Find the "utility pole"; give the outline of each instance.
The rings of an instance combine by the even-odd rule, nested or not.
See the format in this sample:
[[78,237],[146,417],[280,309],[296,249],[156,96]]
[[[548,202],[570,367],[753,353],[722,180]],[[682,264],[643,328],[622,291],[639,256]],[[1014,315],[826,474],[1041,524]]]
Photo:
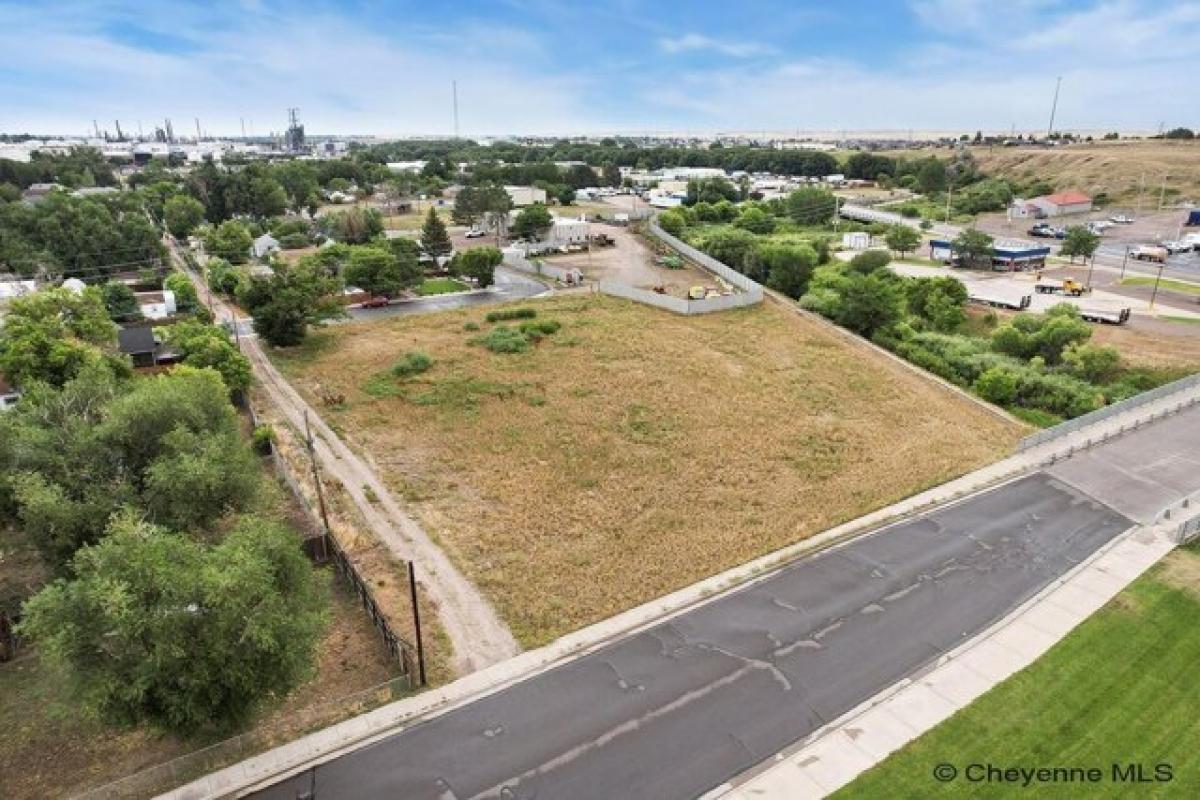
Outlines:
[[1124,255],[1121,271],[1120,275],[1119,280],[1123,280],[1125,275],[1126,267],[1128,262],[1130,249],[1129,245],[1126,245]]
[[1161,211],[1163,209],[1165,201],[1165,195],[1166,183],[1168,175],[1164,173],[1162,180],[1160,192],[1160,198],[1158,206],[1158,210]]
[[459,138],[459,118],[457,94],[457,81],[452,79],[452,92],[453,114],[454,136],[456,140]]
[[196,140],[198,144],[201,140],[201,130],[200,123],[198,118],[199,117],[195,118],[196,134]]
[[1060,75],[1056,80],[1056,86],[1053,98],[1052,107],[1047,134],[1047,138],[1048,140],[1053,132],[1057,105],[1062,78]]
[[426,677],[421,627],[419,611],[419,606],[414,561],[408,560],[408,572],[412,610],[416,641],[419,679],[421,687],[427,684]]
[[1142,208],[1142,204],[1145,186],[1145,172],[1143,171],[1140,178],[1138,198],[1137,205],[1136,218],[1140,218]]
[[319,511],[323,522],[326,534],[332,536],[328,518],[319,470],[315,456],[314,440],[311,431],[308,413],[306,408],[304,415],[306,446],[310,457],[311,467],[318,500]]
[[1165,258],[1160,263],[1159,269],[1155,281],[1149,305],[1151,312],[1153,309],[1163,271],[1165,267]]

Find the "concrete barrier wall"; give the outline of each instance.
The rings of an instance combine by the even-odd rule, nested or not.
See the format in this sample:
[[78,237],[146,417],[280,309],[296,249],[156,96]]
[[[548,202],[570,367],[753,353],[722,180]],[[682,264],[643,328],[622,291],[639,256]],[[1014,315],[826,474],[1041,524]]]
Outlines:
[[503,253],[503,265],[530,274],[542,276],[561,281],[565,281],[567,274],[566,270],[541,262],[532,262],[515,249],[506,249]]
[[676,313],[685,315],[689,314],[689,301],[685,299],[636,288],[625,284],[612,281],[600,281],[599,286],[600,291],[606,294],[665,309]]
[[[1023,438],[1017,448],[1022,451],[1078,430],[1134,408],[1162,399],[1176,393],[1188,391],[1200,387],[1200,374],[1196,374],[1142,393],[1043,430]],[[1193,397],[1189,402],[1198,402],[1200,398]]]
[[719,276],[731,284],[752,295],[757,295],[756,303],[763,299],[763,287],[758,283],[661,229],[653,218],[648,225],[650,232],[662,241],[703,268]]

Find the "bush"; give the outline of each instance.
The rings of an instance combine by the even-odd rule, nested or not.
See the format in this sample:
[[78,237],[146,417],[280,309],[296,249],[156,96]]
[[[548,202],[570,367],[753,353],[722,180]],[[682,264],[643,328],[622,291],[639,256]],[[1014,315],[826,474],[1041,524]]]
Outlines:
[[538,321],[529,321],[521,323],[519,327],[520,332],[524,334],[533,341],[537,341],[546,336],[554,334],[561,328],[561,324],[555,320],[540,320]]
[[427,371],[434,363],[430,356],[420,351],[413,351],[408,353],[392,367],[391,371],[394,376],[400,378],[407,378]]
[[535,318],[537,313],[535,309],[526,307],[505,309],[489,312],[485,318],[487,322],[492,323],[503,321],[521,319],[530,319]]
[[267,424],[257,426],[252,433],[252,446],[255,451],[261,455],[267,455],[272,452],[276,438],[276,433],[271,425]]
[[471,339],[469,343],[482,345],[492,352],[509,354],[527,352],[531,347],[531,340],[523,331],[505,326],[498,326],[485,335]]
[[985,400],[1003,406],[1009,405],[1016,399],[1020,381],[1020,375],[1012,370],[1001,367],[993,367],[981,375],[973,385],[974,392]]
[[885,267],[890,263],[891,256],[887,250],[866,250],[854,256],[849,263],[850,269],[863,274],[869,274]]
[[463,325],[463,329],[467,331],[478,331],[480,328],[479,324],[473,321],[469,321]]

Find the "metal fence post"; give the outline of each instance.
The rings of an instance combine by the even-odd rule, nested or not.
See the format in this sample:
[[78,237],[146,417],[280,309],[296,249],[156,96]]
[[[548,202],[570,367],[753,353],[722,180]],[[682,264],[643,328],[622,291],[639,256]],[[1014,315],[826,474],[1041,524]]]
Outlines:
[[413,560],[408,560],[408,571],[413,619],[415,631],[419,679],[421,687],[426,685],[426,677],[423,648],[423,640],[420,621],[417,585],[415,575],[415,566]]

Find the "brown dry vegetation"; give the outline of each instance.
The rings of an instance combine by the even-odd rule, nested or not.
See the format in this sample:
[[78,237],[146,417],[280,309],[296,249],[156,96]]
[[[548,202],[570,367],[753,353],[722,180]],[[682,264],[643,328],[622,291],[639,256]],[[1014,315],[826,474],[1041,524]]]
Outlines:
[[1117,348],[1126,362],[1139,366],[1158,368],[1180,368],[1195,370],[1200,363],[1200,336],[1194,325],[1187,323],[1155,322],[1138,325],[1117,327],[1100,325],[1093,327],[1092,341],[1098,344],[1110,345]]
[[1156,207],[1163,175],[1167,176],[1166,201],[1171,202],[1182,200],[1200,201],[1200,142],[1150,140],[1101,142],[1052,148],[971,147],[982,171],[990,175],[1025,181],[1040,179],[1048,181],[1058,189],[1077,189],[1094,194],[1104,192],[1112,202],[1136,203],[1143,172],[1145,176],[1145,207]]
[[[681,317],[614,298],[576,295],[527,303],[564,327],[531,352],[501,356],[469,343],[468,320],[488,329],[479,310],[341,326],[317,333],[303,349],[273,355],[299,388],[311,397],[317,385],[345,394],[345,407],[326,416],[355,446],[369,454],[398,496],[409,502],[433,536],[488,595],[524,646],[536,645],[950,478],[1006,453],[1023,431],[891,363],[848,346],[813,323],[772,305],[696,318]],[[436,365],[420,377],[397,381],[386,370],[406,352],[419,349],[431,355]]]

